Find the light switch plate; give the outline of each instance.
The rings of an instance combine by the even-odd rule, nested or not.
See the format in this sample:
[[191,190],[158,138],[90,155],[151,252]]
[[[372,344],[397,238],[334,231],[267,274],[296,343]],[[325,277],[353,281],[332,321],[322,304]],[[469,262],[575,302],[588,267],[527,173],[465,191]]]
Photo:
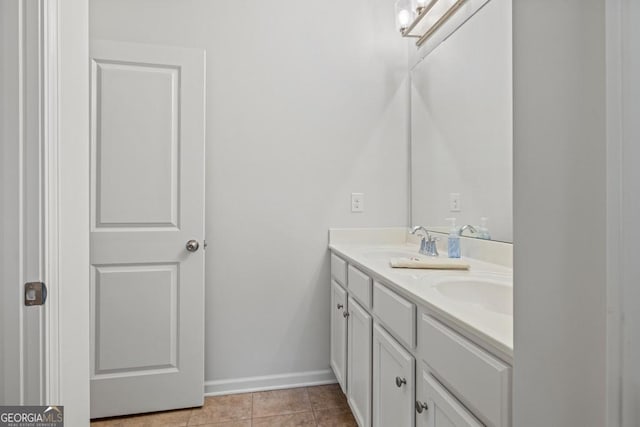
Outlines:
[[351,211],[354,212],[364,212],[364,193],[352,193],[351,196]]
[[450,193],[450,212],[460,212],[461,208],[460,193]]

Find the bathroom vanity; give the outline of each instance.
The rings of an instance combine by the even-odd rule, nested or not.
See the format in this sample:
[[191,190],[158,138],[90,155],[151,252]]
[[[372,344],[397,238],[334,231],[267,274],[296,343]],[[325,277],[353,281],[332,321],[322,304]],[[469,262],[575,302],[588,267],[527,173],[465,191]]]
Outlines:
[[390,258],[418,256],[419,242],[403,228],[368,230],[330,230],[331,285],[331,365],[360,427],[417,426],[421,427],[466,426],[511,427],[511,390],[513,355],[513,323],[511,245],[497,242],[482,242],[463,238],[463,258],[470,266],[469,271],[394,269],[389,266]]

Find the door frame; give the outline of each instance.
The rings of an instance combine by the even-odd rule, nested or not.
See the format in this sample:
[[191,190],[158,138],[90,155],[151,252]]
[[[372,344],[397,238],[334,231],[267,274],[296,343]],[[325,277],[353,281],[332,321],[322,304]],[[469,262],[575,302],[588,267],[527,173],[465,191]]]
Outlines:
[[39,39],[41,124],[40,122],[43,180],[43,222],[45,271],[49,294],[46,307],[45,345],[45,403],[65,405],[65,420],[69,425],[88,426],[89,422],[89,61],[88,0],[38,0],[40,30]]
[[58,198],[58,159],[59,141],[57,128],[58,112],[58,52],[57,47],[58,7],[57,0],[44,4],[40,2],[41,7],[46,7],[42,14],[41,29],[43,35],[40,53],[41,62],[42,90],[41,100],[42,104],[43,126],[42,140],[44,179],[43,215],[44,219],[44,243],[45,275],[48,288],[48,300],[46,304],[45,349],[46,401],[52,403],[59,401],[61,393],[60,386],[60,327],[58,316],[60,307],[59,274],[58,275],[60,253],[58,247],[60,238],[57,217],[59,213]]
[[606,331],[606,415],[607,425],[620,426],[625,422],[623,410],[623,349],[624,335],[623,322],[624,306],[623,302],[625,265],[622,261],[622,256],[625,252],[624,244],[624,235],[622,227],[624,212],[622,204],[625,196],[623,151],[625,151],[624,126],[623,80],[625,71],[623,60],[623,50],[627,29],[623,20],[623,0],[605,0],[605,11],[606,91],[606,120],[607,132],[606,137],[607,203],[606,238],[607,265],[606,288],[607,308]]

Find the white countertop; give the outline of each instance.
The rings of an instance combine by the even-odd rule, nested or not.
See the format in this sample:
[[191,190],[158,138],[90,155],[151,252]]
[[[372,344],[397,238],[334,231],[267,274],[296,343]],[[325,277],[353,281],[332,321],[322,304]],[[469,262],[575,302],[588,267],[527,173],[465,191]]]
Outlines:
[[[506,266],[467,257],[461,258],[470,265],[469,271],[449,270],[407,269],[391,268],[389,262],[391,257],[398,257],[411,253],[418,257],[425,257],[418,253],[416,242],[405,243],[396,238],[386,242],[376,243],[370,239],[367,241],[347,242],[351,239],[333,239],[329,246],[332,251],[380,279],[395,290],[435,313],[446,321],[488,346],[497,350],[511,362],[513,357],[513,311],[512,298],[505,308],[503,302],[495,305],[503,309],[487,308],[485,304],[471,303],[448,297],[439,291],[437,283],[444,279],[460,278],[464,280],[476,278],[480,280],[494,280],[504,286],[513,288],[513,269]],[[489,306],[492,301],[488,300]]]

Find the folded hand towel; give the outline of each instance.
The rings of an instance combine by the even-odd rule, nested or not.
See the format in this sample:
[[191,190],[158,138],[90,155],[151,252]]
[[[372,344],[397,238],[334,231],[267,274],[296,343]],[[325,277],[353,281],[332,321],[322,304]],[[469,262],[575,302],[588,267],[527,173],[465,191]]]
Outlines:
[[402,268],[425,269],[439,269],[462,270],[467,270],[471,267],[469,264],[459,259],[443,258],[423,258],[414,257],[410,258],[391,258],[390,265],[393,268]]

